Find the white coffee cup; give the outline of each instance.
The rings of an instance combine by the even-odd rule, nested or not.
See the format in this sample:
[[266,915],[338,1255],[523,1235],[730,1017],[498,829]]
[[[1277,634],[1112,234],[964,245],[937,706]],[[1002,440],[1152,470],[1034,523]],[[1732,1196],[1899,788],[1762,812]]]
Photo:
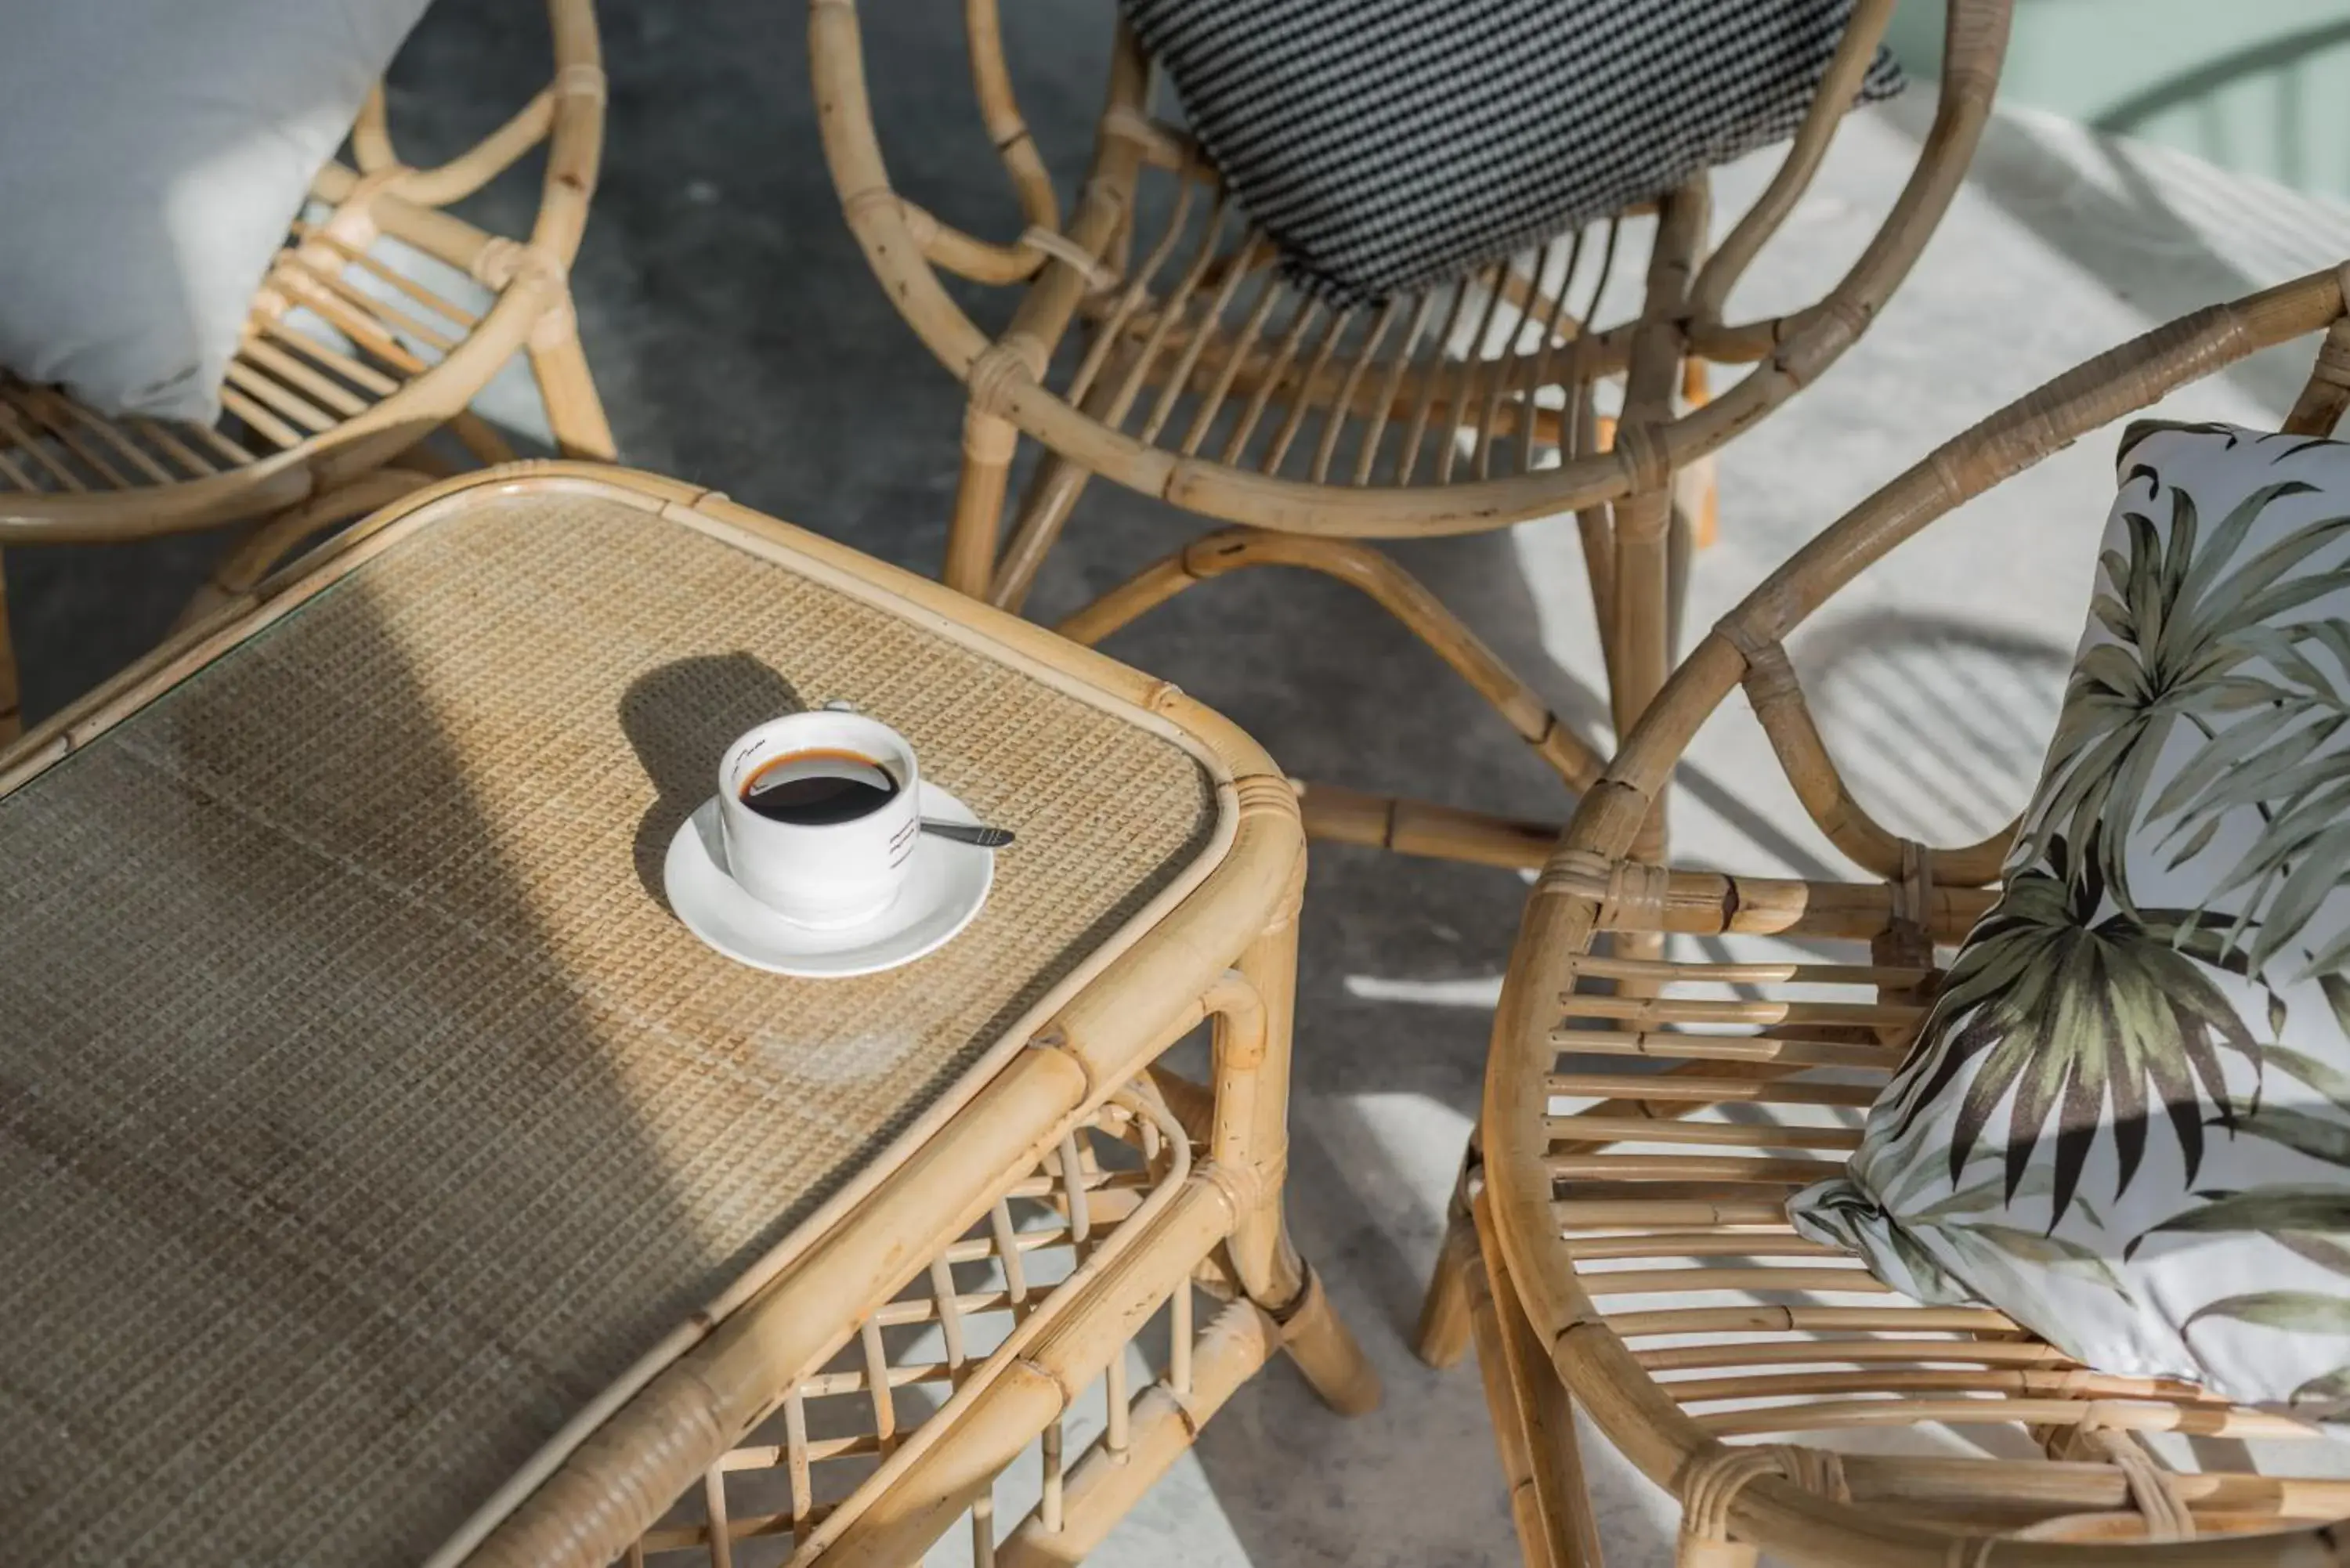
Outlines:
[[[920,779],[915,755],[903,736],[874,720],[846,711],[826,710],[792,714],[760,725],[730,744],[720,765],[718,799],[728,871],[751,896],[788,919],[811,928],[832,929],[858,925],[887,910],[904,884],[920,828]],[[895,790],[873,809],[845,821],[783,821],[753,809],[745,798],[755,784],[773,782],[779,769],[808,775],[885,775]]]

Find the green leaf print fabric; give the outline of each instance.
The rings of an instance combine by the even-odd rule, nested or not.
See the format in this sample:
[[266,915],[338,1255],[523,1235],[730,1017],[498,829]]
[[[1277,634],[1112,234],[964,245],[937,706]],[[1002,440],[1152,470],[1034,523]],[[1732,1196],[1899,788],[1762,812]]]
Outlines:
[[1792,1207],[1800,1231],[1856,1247],[1887,1282],[1926,1302],[1993,1304],[2095,1368],[2193,1379],[2237,1399],[2335,1417],[2350,1410],[2350,444],[2214,426],[2139,425],[2124,437],[2119,491],[2097,563],[2092,602],[2054,740],[1994,907],[1959,949],[1910,1055],[1873,1107],[1846,1177],[1800,1193]]

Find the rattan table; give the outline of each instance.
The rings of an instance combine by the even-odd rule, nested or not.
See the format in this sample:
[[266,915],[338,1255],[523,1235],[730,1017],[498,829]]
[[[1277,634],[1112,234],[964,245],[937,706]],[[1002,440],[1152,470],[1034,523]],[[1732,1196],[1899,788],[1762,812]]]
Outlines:
[[[1090,1547],[1235,1386],[1283,1346],[1335,1406],[1365,1407],[1377,1385],[1283,1232],[1280,1202],[1301,836],[1293,791],[1244,735],[1168,687],[942,589],[684,485],[558,463],[498,470],[424,492],[244,597],[0,757],[0,1554],[10,1562],[318,1564],[907,1562],[967,1511],[998,1562],[1072,1560]],[[703,949],[664,907],[660,857],[733,734],[780,711],[838,698],[888,719],[920,749],[926,774],[1020,836],[977,922],[941,952],[889,974],[821,983],[754,972]],[[990,1508],[996,1478],[1032,1445],[1043,1452],[1042,1502],[998,1542]],[[1098,1378],[1106,1426],[1085,1456],[1064,1455],[1064,1416]],[[1203,1023],[1212,1033],[1210,1082],[1176,1077],[1155,1058]],[[1129,1371],[1129,1342],[1157,1316],[1170,1325],[1154,1376]]]

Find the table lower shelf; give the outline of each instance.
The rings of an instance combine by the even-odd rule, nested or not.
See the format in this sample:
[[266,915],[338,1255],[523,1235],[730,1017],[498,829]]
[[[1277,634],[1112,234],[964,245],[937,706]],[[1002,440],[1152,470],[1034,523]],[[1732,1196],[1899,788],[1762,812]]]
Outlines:
[[[1190,1442],[1197,1427],[1281,1346],[1281,1327],[1259,1306],[1237,1296],[1199,1323],[1198,1302],[1232,1295],[1213,1258],[1232,1222],[1229,1204],[1202,1169],[1181,1122],[1144,1076],[1083,1119],[1034,1170],[996,1195],[983,1220],[909,1275],[890,1303],[861,1321],[835,1355],[780,1395],[771,1414],[621,1559],[661,1568],[765,1568],[815,1562],[912,1561],[963,1517],[973,1532],[977,1562],[1068,1562],[1088,1551]],[[997,1483],[1027,1452],[1038,1455],[1037,1500],[1011,1532],[997,1532]]]

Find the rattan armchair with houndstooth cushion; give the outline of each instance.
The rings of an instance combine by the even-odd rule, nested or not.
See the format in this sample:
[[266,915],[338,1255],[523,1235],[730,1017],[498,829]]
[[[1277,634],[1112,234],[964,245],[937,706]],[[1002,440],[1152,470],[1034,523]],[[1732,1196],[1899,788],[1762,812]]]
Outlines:
[[[813,0],[810,43],[826,150],[847,217],[892,301],[935,355],[969,387],[962,468],[943,575],[950,585],[1007,607],[1020,606],[1088,480],[1098,474],[1223,524],[1059,623],[1065,634],[1092,644],[1196,583],[1252,566],[1301,566],[1352,584],[1405,623],[1578,791],[1598,777],[1602,759],[1445,607],[1372,542],[1475,533],[1571,512],[1581,524],[1619,733],[1643,711],[1672,664],[1675,603],[1700,510],[1674,499],[1711,454],[1818,377],[1865,329],[1917,256],[1955,193],[1985,120],[2004,49],[2011,0],[1954,0],[1938,111],[1909,182],[1860,259],[1818,302],[1785,316],[1736,322],[1726,313],[1735,285],[1797,204],[1874,60],[1892,0],[1859,0],[1776,176],[1716,244],[1703,173],[1663,196],[1451,283],[1418,287],[1358,308],[1336,307],[1297,284],[1195,140],[1151,115],[1154,61],[1120,28],[1086,182],[1066,207],[1016,105],[993,0],[966,5],[971,65],[983,117],[1013,183],[1025,227],[1002,242],[958,230],[894,189],[868,99],[866,50],[854,0]],[[1312,834],[1513,867],[1538,865],[1554,830],[1317,784],[1305,797]],[[1627,321],[1590,319],[1619,256],[1648,250],[1642,302]],[[1005,530],[1007,476],[1021,436],[1046,449]],[[1708,399],[1708,366],[1752,368]],[[983,327],[949,277],[986,293]],[[1606,419],[1596,389],[1621,383],[1621,400]],[[1661,808],[1642,846],[1662,853]]]
[[[2263,348],[2324,328],[2328,336],[2285,431],[2322,436],[2350,409],[2350,267],[2205,309],[2076,368],[1942,446],[1820,535],[1721,621],[1676,671],[1555,847],[1528,903],[1496,1022],[1482,1119],[1482,1160],[1469,1167],[1422,1331],[1422,1355],[1442,1363],[1476,1341],[1530,1563],[1596,1563],[1575,1448],[1575,1411],[1684,1508],[1679,1560],[1691,1568],[1745,1568],[1757,1557],[1839,1568],[2079,1568],[2114,1562],[2269,1568],[2341,1562],[2350,1469],[2319,1428],[2282,1413],[2244,1408],[2189,1382],[2095,1371],[1986,1305],[1921,1305],[1876,1278],[1847,1251],[1789,1223],[1791,1196],[1840,1172],[1863,1137],[1856,1119],[1905,1059],[1953,949],[1994,901],[2017,824],[1969,846],[1932,847],[1898,837],[1853,796],[1815,726],[1785,641],[1879,558],[1955,508],[2097,429]],[[1638,858],[1639,826],[1697,732],[1743,692],[1806,814],[1854,868],[1846,878],[1803,881],[1671,868]],[[1626,953],[1625,937],[1702,939],[1705,962]]]

